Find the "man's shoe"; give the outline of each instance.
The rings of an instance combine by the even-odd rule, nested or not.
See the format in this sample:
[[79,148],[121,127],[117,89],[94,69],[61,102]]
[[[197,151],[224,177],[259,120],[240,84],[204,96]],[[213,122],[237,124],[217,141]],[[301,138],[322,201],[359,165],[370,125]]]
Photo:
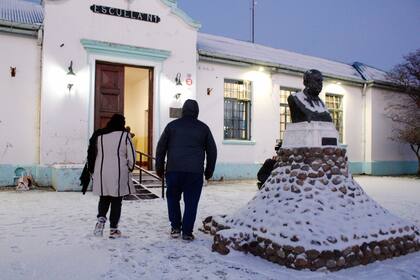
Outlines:
[[171,231],[170,235],[171,235],[172,238],[179,238],[181,234],[181,230],[180,229],[176,229],[172,228]]
[[121,231],[117,229],[110,229],[110,234],[109,238],[113,239],[120,238],[121,236]]
[[103,236],[103,231],[105,226],[106,220],[106,218],[104,217],[99,217],[94,229],[94,233],[93,231],[94,236]]
[[183,234],[182,237],[183,240],[189,241],[193,241],[195,238],[193,234]]

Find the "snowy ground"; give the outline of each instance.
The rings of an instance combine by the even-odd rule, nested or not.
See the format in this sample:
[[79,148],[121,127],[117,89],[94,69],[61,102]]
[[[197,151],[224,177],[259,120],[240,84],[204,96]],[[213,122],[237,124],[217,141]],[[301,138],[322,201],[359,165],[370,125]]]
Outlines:
[[[226,256],[211,252],[212,237],[196,230],[196,240],[190,243],[180,240],[169,239],[166,206],[163,200],[124,202],[120,227],[125,237],[118,240],[94,237],[91,233],[95,223],[95,217],[98,199],[90,193],[84,196],[79,193],[62,193],[34,191],[23,193],[0,192],[0,280],[34,279],[38,280],[49,279],[187,279],[335,279],[420,279],[420,252],[385,261],[332,273],[326,272],[295,271],[243,253],[233,252]],[[398,215],[420,225],[420,180],[412,178],[370,177],[355,177],[366,192],[382,205]],[[210,185],[204,188],[199,208],[196,229],[201,226],[201,220],[210,215],[230,213],[244,205],[252,198],[256,191],[255,185],[251,181]]]

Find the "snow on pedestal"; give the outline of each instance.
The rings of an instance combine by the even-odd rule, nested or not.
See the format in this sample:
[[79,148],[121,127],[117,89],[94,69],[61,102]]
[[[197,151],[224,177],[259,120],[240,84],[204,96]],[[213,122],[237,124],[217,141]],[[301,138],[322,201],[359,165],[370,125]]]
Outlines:
[[[230,216],[215,216],[206,218],[203,222],[205,230],[214,236],[213,250],[223,254],[229,254],[230,248],[250,253],[268,260],[291,268],[316,270],[324,267],[332,271],[402,255],[420,250],[420,230],[413,224],[394,215],[370,198],[354,180],[349,172],[345,149],[334,146],[293,147],[293,142],[285,141],[285,145],[278,152],[278,162],[263,187],[247,205]],[[286,134],[299,134],[301,138],[302,128],[314,137],[306,137],[312,144],[319,143],[324,134],[316,132],[320,125],[308,123],[306,128],[298,127],[303,125],[299,123],[291,129],[287,129]],[[284,140],[296,138],[292,135],[286,135]],[[327,132],[328,137],[335,137]]]

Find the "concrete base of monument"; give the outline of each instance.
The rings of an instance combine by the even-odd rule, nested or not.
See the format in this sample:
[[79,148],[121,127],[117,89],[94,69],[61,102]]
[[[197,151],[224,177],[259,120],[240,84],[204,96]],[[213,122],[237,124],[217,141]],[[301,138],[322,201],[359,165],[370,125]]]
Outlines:
[[394,215],[370,198],[354,180],[348,170],[346,150],[338,147],[314,147],[310,148],[281,148],[278,153],[279,159],[271,175],[255,197],[235,213],[229,216],[208,216],[203,222],[204,230],[214,236],[213,250],[226,255],[232,249],[250,253],[281,265],[296,269],[318,270],[323,268],[332,271],[407,254],[420,250],[420,231],[417,226]]
[[282,147],[286,148],[303,147],[310,147],[333,146],[337,146],[339,137],[338,133],[336,129],[333,124],[329,122],[324,122],[314,121],[309,123],[308,122],[292,123],[287,124],[287,132],[285,135],[283,142]]

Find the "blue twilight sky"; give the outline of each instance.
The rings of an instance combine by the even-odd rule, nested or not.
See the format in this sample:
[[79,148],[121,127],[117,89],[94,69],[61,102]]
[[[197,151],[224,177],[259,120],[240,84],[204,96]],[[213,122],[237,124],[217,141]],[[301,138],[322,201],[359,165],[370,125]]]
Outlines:
[[[389,70],[396,64],[402,61],[402,56],[420,47],[420,0],[257,0],[256,10],[255,41],[260,44],[348,63],[359,61],[384,70]],[[194,19],[202,24],[201,32],[224,36],[246,41],[251,39],[251,0],[178,0],[178,6]],[[40,0],[26,0],[35,2]],[[134,0],[138,1],[150,1],[148,0]]]

